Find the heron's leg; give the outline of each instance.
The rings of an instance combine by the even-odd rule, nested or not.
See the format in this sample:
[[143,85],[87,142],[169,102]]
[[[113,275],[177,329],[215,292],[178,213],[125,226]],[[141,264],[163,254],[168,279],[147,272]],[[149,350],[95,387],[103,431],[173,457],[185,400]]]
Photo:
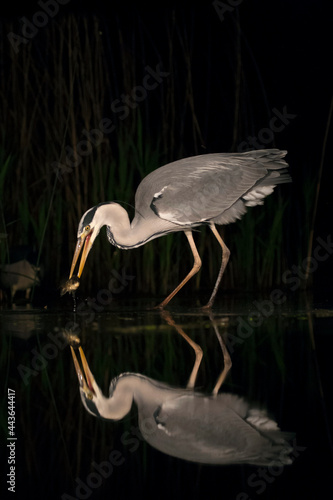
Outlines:
[[175,323],[168,311],[162,311],[161,313],[162,317],[170,326],[174,327],[179,334],[188,342],[193,349],[195,353],[195,360],[193,368],[189,379],[187,385],[187,389],[193,389],[195,385],[196,380],[198,371],[202,360],[203,354],[202,348],[189,337],[183,330],[180,326]]
[[218,379],[212,392],[213,396],[217,394],[227,375],[232,366],[232,362],[228,351],[225,343],[219,331],[216,323],[212,316],[210,314],[210,319],[212,323],[214,329],[222,350],[224,363],[224,367]]
[[201,259],[198,252],[194,241],[193,236],[191,231],[185,231],[185,235],[186,235],[190,245],[194,258],[194,262],[193,266],[191,270],[188,274],[183,280],[168,297],[161,302],[157,308],[162,309],[166,306],[169,302],[178,292],[191,278],[194,275],[200,270],[201,266]]
[[230,255],[230,251],[222,239],[214,224],[210,224],[210,228],[220,245],[222,249],[222,258],[220,270],[211,296],[207,304],[203,308],[207,309],[211,308],[214,302],[216,294],[218,290],[223,274],[228,262]]

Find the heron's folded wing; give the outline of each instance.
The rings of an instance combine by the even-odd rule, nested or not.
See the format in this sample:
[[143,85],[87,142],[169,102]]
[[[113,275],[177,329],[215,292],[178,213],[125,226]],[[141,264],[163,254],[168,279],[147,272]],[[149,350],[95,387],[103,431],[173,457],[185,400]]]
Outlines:
[[288,454],[292,451],[289,445],[285,440],[285,435],[280,431],[275,422],[271,421],[268,431],[263,424],[263,432],[260,425],[256,425],[249,422],[242,416],[247,410],[247,405],[240,399],[232,395],[229,399],[223,396],[213,399],[205,397],[193,397],[189,395],[165,402],[158,410],[155,415],[156,422],[160,431],[162,431],[169,440],[171,451],[174,442],[185,453],[198,461],[210,460],[216,463],[233,463],[276,464],[281,465],[291,463]]
[[[279,183],[283,182],[279,170],[284,169],[287,165],[282,158],[285,153],[278,150],[271,150],[270,154],[266,150],[249,152],[249,155],[235,154],[211,154],[188,158],[167,165],[158,169],[147,176],[137,189],[136,206],[140,211],[140,203],[143,198],[150,199],[150,207],[160,218],[183,225],[205,222],[218,217],[239,202],[238,217],[244,213],[246,204],[256,204],[256,199],[261,199],[272,192],[272,187]],[[257,195],[248,194],[256,187]],[[244,195],[251,199],[241,199]],[[234,220],[234,214],[229,221]]]

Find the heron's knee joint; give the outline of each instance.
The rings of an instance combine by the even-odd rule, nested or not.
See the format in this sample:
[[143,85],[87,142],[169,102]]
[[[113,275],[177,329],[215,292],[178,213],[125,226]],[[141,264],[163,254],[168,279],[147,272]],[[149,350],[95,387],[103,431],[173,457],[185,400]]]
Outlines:
[[230,370],[232,366],[232,362],[230,358],[229,359],[225,359],[224,361],[224,365],[227,370]]
[[196,273],[197,272],[200,270],[200,269],[202,265],[201,261],[199,262],[194,262],[194,266],[193,267]]
[[198,345],[195,349],[196,354],[197,358],[198,356],[201,360],[203,356],[203,351],[201,347],[199,346]]
[[225,247],[223,249],[223,255],[225,258],[229,258],[230,254],[230,252],[229,248]]

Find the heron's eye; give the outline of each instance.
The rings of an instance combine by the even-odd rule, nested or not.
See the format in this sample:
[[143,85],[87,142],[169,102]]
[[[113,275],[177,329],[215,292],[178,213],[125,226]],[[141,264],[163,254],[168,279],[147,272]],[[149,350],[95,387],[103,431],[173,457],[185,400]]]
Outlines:
[[93,399],[93,393],[89,391],[88,393],[87,391],[87,397],[90,401],[91,400]]
[[85,228],[86,233],[87,232],[90,231],[90,225],[87,225]]

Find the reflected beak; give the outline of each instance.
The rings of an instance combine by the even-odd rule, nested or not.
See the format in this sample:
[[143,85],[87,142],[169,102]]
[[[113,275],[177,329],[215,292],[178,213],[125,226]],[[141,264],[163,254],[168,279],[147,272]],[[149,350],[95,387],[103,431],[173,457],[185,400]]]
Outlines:
[[77,261],[82,248],[83,247],[81,259],[77,276],[80,278],[87,258],[92,246],[91,238],[93,231],[92,229],[88,234],[83,234],[78,238],[73,258],[70,272],[69,279],[71,279],[74,272]]
[[86,395],[88,399],[92,399],[93,395],[96,395],[95,391],[93,387],[93,383],[95,382],[94,378],[91,372],[85,356],[83,350],[80,345],[79,350],[83,368],[85,376],[82,372],[77,358],[74,350],[72,346],[70,346],[71,351],[75,368],[78,378],[80,387],[82,388]]

